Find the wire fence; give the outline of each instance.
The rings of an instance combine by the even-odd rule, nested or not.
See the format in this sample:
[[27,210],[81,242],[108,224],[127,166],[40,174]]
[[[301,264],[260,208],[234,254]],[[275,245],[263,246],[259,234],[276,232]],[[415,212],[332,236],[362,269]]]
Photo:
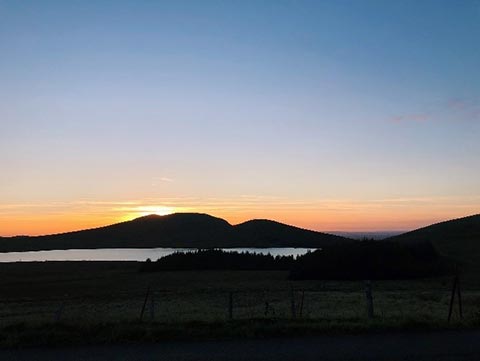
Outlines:
[[299,287],[286,287],[282,289],[238,289],[222,290],[211,288],[188,290],[170,290],[152,286],[136,292],[114,292],[107,294],[72,295],[66,294],[53,297],[28,297],[13,299],[0,299],[0,319],[3,324],[23,322],[54,322],[65,321],[98,323],[136,320],[162,322],[217,321],[259,319],[291,319],[322,320],[336,322],[365,320],[371,318],[383,320],[400,320],[411,319],[437,321],[444,321],[451,309],[451,317],[455,319],[466,318],[478,318],[480,314],[480,291],[461,292],[450,285],[440,288],[417,287],[396,289],[389,283],[374,283],[370,289],[365,283],[358,282],[356,287],[341,289],[326,282],[315,289],[306,289]]

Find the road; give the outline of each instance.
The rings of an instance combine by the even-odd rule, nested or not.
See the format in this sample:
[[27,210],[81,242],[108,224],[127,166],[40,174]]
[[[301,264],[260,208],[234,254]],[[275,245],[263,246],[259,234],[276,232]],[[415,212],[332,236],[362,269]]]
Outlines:
[[448,361],[446,360],[476,361],[480,360],[480,331],[446,331],[429,333],[404,333],[337,336],[321,336],[284,339],[280,338],[270,339],[193,342],[167,342],[155,344],[138,344],[51,348],[36,348],[16,350],[0,350],[0,360],[23,360],[34,361],[60,360],[67,361],[122,360],[142,361],[147,360],[189,361],[196,360],[221,361],[270,361],[296,360],[355,361],[359,360],[376,361]]

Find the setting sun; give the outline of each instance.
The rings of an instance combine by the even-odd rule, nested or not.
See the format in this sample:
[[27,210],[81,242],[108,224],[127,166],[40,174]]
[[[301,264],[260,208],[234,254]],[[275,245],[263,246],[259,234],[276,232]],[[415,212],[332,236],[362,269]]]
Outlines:
[[132,215],[136,218],[136,217],[140,217],[145,216],[152,214],[161,215],[159,216],[167,215],[173,213],[175,213],[175,209],[174,207],[162,206],[158,206],[154,205],[152,206],[142,206],[136,207],[131,214]]
[[176,207],[157,205],[138,205],[140,206],[126,207],[120,207],[116,209],[116,212],[124,214],[119,218],[119,221],[128,221],[137,218],[154,214],[157,215],[162,216],[170,214],[183,211]]

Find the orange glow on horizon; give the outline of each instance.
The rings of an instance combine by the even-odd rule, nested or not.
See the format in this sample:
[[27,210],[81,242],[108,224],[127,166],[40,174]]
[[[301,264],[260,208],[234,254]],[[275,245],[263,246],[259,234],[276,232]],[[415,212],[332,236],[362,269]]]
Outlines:
[[231,224],[235,225],[253,219],[268,219],[307,229],[326,232],[331,231],[406,231],[429,225],[433,223],[478,213],[475,206],[464,208],[457,207],[452,210],[448,207],[434,209],[429,206],[408,207],[403,205],[399,206],[342,202],[333,202],[325,206],[313,204],[278,204],[274,201],[268,202],[263,200],[260,205],[254,203],[232,205],[227,202],[219,204],[209,204],[208,207],[195,206],[174,206],[171,202],[164,205],[156,203],[142,205],[134,202],[118,202],[122,205],[105,202],[94,202],[86,208],[80,208],[62,209],[62,212],[44,211],[40,208],[34,211],[19,210],[1,213],[0,236],[29,235],[41,235],[73,231],[104,226],[133,219],[150,214],[166,215],[173,213],[193,212],[204,213],[227,220]]

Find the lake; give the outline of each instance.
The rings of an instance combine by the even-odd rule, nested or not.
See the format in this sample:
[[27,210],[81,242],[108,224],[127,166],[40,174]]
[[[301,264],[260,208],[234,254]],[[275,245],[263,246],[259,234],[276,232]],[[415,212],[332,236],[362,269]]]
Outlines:
[[[176,252],[191,252],[197,250],[189,248],[150,248],[146,249],[134,248],[126,248],[124,249],[81,249],[59,250],[40,251],[18,252],[0,253],[0,263],[15,262],[50,261],[145,261],[148,257],[153,261]],[[228,251],[247,252],[262,254],[270,254],[273,256],[287,256],[292,255],[295,257],[305,254],[309,251],[314,251],[314,248],[231,248],[222,250]]]

